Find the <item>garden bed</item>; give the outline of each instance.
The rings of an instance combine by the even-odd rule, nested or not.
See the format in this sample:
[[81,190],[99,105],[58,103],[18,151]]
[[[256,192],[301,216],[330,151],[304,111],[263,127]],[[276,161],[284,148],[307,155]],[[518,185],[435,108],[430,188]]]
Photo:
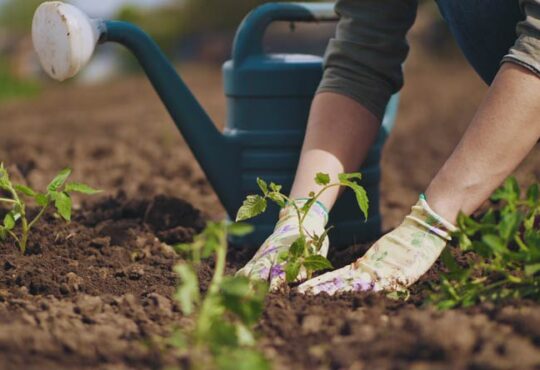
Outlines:
[[[11,103],[0,107],[0,157],[25,182],[39,189],[60,169],[70,165],[74,170],[74,178],[106,191],[103,195],[80,202],[77,197],[73,221],[68,225],[48,213],[31,237],[27,256],[22,256],[12,242],[0,244],[0,369],[113,369],[156,368],[182,364],[184,360],[162,345],[175,325],[188,325],[172,297],[177,282],[172,268],[178,257],[167,244],[188,240],[203,227],[205,220],[223,218],[223,211],[183,140],[176,132],[165,111],[144,79],[136,78],[102,87],[61,86],[45,93],[39,100]],[[259,344],[278,369],[540,369],[540,305],[525,301],[440,312],[420,305],[427,294],[427,284],[437,279],[437,265],[413,290],[408,302],[398,302],[380,296],[360,294],[308,297],[293,292],[269,295],[258,329],[262,336]],[[407,64],[407,84],[403,93],[398,123],[384,153],[381,205],[386,229],[395,227],[456,143],[485,88],[461,60],[425,60],[426,55],[417,50]],[[184,68],[184,75],[211,115],[219,121],[225,116],[218,68],[200,66]],[[536,148],[517,174],[524,184],[540,173],[539,154]],[[354,260],[368,247],[368,243],[332,253],[331,259],[337,267]],[[238,246],[230,248],[228,272],[234,273],[255,251]],[[204,283],[210,279],[211,261],[202,265],[199,274]],[[416,140],[429,131],[430,140]],[[438,75],[438,86],[433,86],[433,75]]]
[[[4,243],[0,248],[0,266],[2,270],[0,281],[0,368],[12,369],[157,368],[181,364],[183,359],[162,343],[176,325],[186,324],[175,301],[171,298],[177,282],[172,267],[179,257],[166,243],[186,242],[203,227],[204,221],[199,212],[188,203],[179,199],[159,196],[148,200],[127,198],[120,195],[88,204],[69,226],[49,214],[30,239],[28,255],[22,256],[14,243]],[[349,294],[333,298],[325,295],[314,297],[300,295],[294,292],[270,295],[260,324],[261,346],[278,368],[313,369],[392,369],[396,368],[435,369],[485,368],[494,369],[531,369],[540,365],[540,308],[530,302],[517,302],[501,307],[487,304],[473,309],[438,312],[434,309],[418,307],[425,299],[426,284],[437,279],[437,265],[414,290],[409,302],[398,302],[377,295]],[[365,249],[366,244],[335,253],[331,257],[336,267],[348,263]],[[249,258],[249,252],[237,246],[229,252],[229,269],[231,273]],[[204,286],[211,277],[212,261],[202,265],[199,274]]]

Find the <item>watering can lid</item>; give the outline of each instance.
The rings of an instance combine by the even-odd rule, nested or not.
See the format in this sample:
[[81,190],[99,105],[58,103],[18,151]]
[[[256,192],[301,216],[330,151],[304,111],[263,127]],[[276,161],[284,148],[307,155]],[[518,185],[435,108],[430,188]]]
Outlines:
[[318,56],[301,54],[266,54],[249,56],[238,65],[231,60],[224,64],[224,79],[225,95],[230,96],[290,96],[300,96],[310,97],[314,95],[322,76],[322,58]]

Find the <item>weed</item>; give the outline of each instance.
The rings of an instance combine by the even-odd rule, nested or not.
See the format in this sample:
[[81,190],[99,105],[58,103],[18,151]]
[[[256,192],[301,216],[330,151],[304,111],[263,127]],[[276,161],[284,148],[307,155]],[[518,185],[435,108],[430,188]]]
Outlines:
[[540,299],[540,231],[537,226],[540,213],[539,184],[531,184],[522,200],[519,186],[515,178],[508,178],[502,187],[495,191],[491,198],[496,205],[492,207],[480,218],[469,217],[462,214],[458,217],[458,232],[454,235],[467,258],[465,262],[458,263],[451,253],[448,247],[443,251],[442,260],[449,272],[442,275],[440,285],[435,287],[435,292],[429,299],[440,308],[467,307],[485,301],[499,301],[509,299]]

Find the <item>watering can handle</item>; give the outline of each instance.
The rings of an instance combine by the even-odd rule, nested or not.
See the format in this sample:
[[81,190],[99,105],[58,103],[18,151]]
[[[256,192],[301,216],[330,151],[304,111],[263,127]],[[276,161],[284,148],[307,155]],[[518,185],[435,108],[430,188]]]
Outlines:
[[272,22],[279,21],[317,22],[326,21],[334,21],[338,20],[338,16],[335,12],[334,7],[335,3],[267,3],[255,9],[245,17],[238,30],[234,41],[233,52],[232,51],[234,63],[240,63],[248,57],[252,55],[258,55],[263,54],[263,48],[262,44],[265,31]]

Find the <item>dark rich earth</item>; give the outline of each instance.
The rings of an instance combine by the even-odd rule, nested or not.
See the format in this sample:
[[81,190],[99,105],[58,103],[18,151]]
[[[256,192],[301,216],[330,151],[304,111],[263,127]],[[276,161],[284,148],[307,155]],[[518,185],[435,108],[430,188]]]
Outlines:
[[[207,219],[223,218],[223,211],[184,141],[176,132],[161,104],[144,79],[132,78],[98,86],[63,85],[51,88],[38,99],[0,105],[0,158],[20,180],[41,190],[58,170],[68,166],[74,168],[74,179],[104,190],[104,195],[89,199],[75,198],[74,220],[68,225],[48,213],[31,237],[28,255],[23,257],[11,241],[0,243],[0,369],[157,369],[181,365],[173,352],[159,350],[155,343],[168,335],[174,325],[185,323],[172,296],[177,281],[171,269],[177,258],[169,244],[190,240]],[[426,369],[540,369],[540,306],[529,302],[513,302],[499,307],[487,304],[474,308],[440,312],[422,305],[428,283],[437,281],[438,265],[415,287],[408,302],[398,302],[376,295],[355,295],[306,297],[295,293],[270,295],[260,324],[261,346],[278,369]],[[381,207],[386,229],[396,226],[455,145],[486,88],[456,53],[432,55],[419,45],[426,33],[424,19],[421,15],[411,35],[412,53],[405,66],[406,78],[398,120],[384,152]],[[182,74],[214,119],[221,122],[226,113],[218,66],[183,66]],[[516,174],[525,185],[540,175],[540,152],[535,148]],[[330,256],[336,266],[346,264],[362,254],[368,245],[357,245]],[[231,247],[228,272],[232,272],[248,259],[253,250]],[[211,264],[204,264],[199,273],[204,282],[210,278]]]
[[[171,351],[158,349],[159,338],[165,338],[182,319],[178,306],[171,298],[176,282],[172,267],[178,257],[168,243],[188,242],[205,224],[200,212],[181,199],[159,196],[149,199],[130,199],[121,194],[87,204],[71,224],[67,224],[48,214],[31,237],[27,254],[23,256],[12,241],[0,245],[0,350],[0,369],[86,369],[161,368],[180,365],[180,360]],[[517,302],[503,306],[484,305],[473,309],[441,312],[421,306],[426,294],[426,284],[435,281],[439,267],[435,266],[413,290],[411,298],[406,302],[391,300],[381,295],[349,294],[336,297],[300,295],[294,292],[270,295],[259,327],[262,338],[261,346],[278,368],[314,369],[532,369],[540,366],[540,310],[530,302]],[[332,254],[331,259],[337,267],[349,263],[369,245],[354,247]],[[229,268],[231,272],[249,258],[249,251],[234,246],[229,253]],[[203,265],[198,274],[205,284],[210,278],[211,262]]]

